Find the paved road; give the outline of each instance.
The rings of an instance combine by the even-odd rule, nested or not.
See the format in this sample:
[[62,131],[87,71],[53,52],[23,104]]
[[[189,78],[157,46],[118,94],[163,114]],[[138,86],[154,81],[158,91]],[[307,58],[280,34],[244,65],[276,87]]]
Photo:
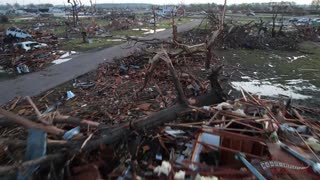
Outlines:
[[[125,55],[130,52],[132,52],[135,48],[125,49],[121,48],[128,45],[125,43],[120,45],[114,46],[97,52],[85,53],[75,57],[71,60],[61,64],[55,65],[49,67],[44,70],[21,76],[17,78],[0,82],[0,105],[4,104],[12,99],[17,96],[34,96],[46,91],[57,86],[93,70],[97,68],[100,63],[107,62],[111,62],[114,57],[120,57]],[[178,31],[181,32],[187,31],[200,24],[200,20],[196,20],[179,26],[178,27]],[[154,37],[162,39],[169,38],[171,35],[171,29],[170,29],[145,37],[148,38],[154,38]]]

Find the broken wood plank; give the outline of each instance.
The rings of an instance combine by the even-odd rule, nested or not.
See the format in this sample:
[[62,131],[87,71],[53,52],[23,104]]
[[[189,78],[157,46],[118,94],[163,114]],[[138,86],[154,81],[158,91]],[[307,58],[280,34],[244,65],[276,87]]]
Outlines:
[[16,123],[21,125],[27,128],[36,128],[44,130],[45,132],[61,136],[62,135],[66,132],[65,131],[54,126],[48,126],[41,124],[33,122],[27,119],[15,114],[5,110],[1,108],[0,109],[0,114],[4,115],[5,116]]

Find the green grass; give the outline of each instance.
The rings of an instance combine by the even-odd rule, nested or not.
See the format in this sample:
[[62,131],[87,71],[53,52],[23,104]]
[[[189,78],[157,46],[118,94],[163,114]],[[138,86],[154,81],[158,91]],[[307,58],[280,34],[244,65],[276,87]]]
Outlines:
[[[168,29],[172,27],[172,19],[162,19],[164,20],[160,20],[157,25],[157,28],[163,28]],[[187,23],[193,21],[193,19],[189,18],[179,18],[181,19],[175,18],[175,21],[176,25],[179,25]]]
[[[145,36],[149,34],[142,34],[146,31],[139,31],[128,29],[130,30],[121,30],[111,31],[111,34],[115,36]],[[163,20],[159,20],[161,21],[157,22],[157,29],[168,29],[172,28],[172,24],[171,26],[172,20],[170,19],[165,19]],[[176,24],[179,25],[187,23],[193,21],[193,19],[187,18],[181,18],[180,20],[176,19],[175,20]],[[143,29],[153,29],[153,25],[151,24],[147,24],[139,28]],[[132,29],[134,29],[133,27]]]

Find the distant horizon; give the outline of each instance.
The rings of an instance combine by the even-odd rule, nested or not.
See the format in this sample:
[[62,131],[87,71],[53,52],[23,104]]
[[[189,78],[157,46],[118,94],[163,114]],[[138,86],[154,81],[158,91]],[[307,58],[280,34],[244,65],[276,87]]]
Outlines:
[[[214,1],[206,0],[177,0],[173,1],[169,0],[165,0],[161,1],[163,3],[159,3],[159,1],[155,0],[124,0],[126,1],[120,3],[118,2],[115,3],[114,0],[92,0],[98,4],[149,4],[158,5],[175,4],[173,5],[183,4],[187,5],[194,4],[205,4],[210,3],[223,4],[225,0],[218,0]],[[21,5],[25,5],[32,4],[36,5],[39,4],[45,4],[47,3],[52,4],[56,6],[67,4],[67,0],[7,0],[6,2],[0,1],[0,5],[4,5],[8,3],[11,4],[17,3]],[[236,4],[242,4],[247,3],[245,4],[256,3],[263,3],[276,2],[280,2],[284,0],[261,0],[253,1],[253,2],[249,0],[227,0],[227,4],[229,5]],[[313,0],[307,0],[305,1],[301,0],[297,0],[295,1],[288,1],[290,2],[294,2],[298,5],[310,5],[312,1]],[[81,0],[83,4],[88,5],[90,5],[90,0]]]

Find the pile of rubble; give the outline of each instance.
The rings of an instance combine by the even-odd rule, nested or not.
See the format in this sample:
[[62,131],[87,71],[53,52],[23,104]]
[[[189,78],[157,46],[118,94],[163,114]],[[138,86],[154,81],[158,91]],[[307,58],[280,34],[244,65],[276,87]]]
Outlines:
[[107,27],[108,30],[127,30],[138,26],[142,26],[143,24],[143,23],[137,20],[134,20],[126,18],[116,18],[118,19],[113,19]]
[[[287,32],[282,36],[280,36],[273,38],[270,31],[263,34],[258,34],[259,29],[253,26],[245,27],[242,25],[235,25],[225,29],[221,36],[220,41],[217,46],[224,48],[230,49],[235,48],[233,49],[241,48],[254,49],[277,50],[294,50],[298,49],[299,42],[302,42],[303,38],[301,38],[302,34],[295,31],[293,32]],[[188,42],[192,41],[198,43],[205,42],[207,34],[210,34],[211,29],[197,29],[193,31],[186,32],[182,35],[184,38],[183,42]]]
[[[145,77],[150,68],[148,62],[152,55],[135,52],[121,59],[115,59],[116,63],[109,63],[101,64],[96,71],[78,78],[64,85],[60,88],[53,89],[48,95],[46,94],[39,98],[35,103],[42,110],[46,110],[46,105],[59,104],[64,104],[58,109],[62,113],[81,118],[104,122],[109,124],[125,122],[142,117],[161,110],[171,106],[177,102],[175,88],[170,72],[164,70],[166,67],[165,63],[158,64],[154,73],[147,84]],[[207,74],[202,67],[202,55],[194,55],[191,57],[184,57],[176,58],[173,64],[179,66],[177,73],[187,98],[199,96],[208,92],[209,86],[209,82],[206,78]],[[31,107],[20,99],[19,102],[20,106],[14,109],[19,115],[28,116],[32,114]],[[66,101],[68,90],[76,97]],[[192,59],[192,61],[185,61]]]
[[195,53],[187,55],[177,55],[173,57],[163,49],[156,53],[134,53],[124,58],[117,59],[115,64],[102,64],[97,70],[33,99],[18,97],[0,109],[1,139],[1,157],[0,176],[7,177],[50,179],[104,179],[117,177],[123,179],[161,178],[166,179],[250,179],[254,178],[261,179],[283,178],[288,179],[317,179],[320,172],[319,165],[319,125],[318,121],[302,116],[300,112],[319,113],[318,109],[310,109],[293,105],[290,99],[280,98],[276,100],[265,99],[241,90],[237,99],[228,96],[229,89],[222,82],[220,76],[221,66],[215,66],[211,72],[204,69],[203,54]]
[[0,55],[0,66],[8,72],[12,73],[19,74],[27,73],[40,70],[44,68],[48,65],[53,61],[58,59],[62,56],[63,58],[67,52],[59,51],[58,48],[60,43],[57,37],[51,33],[47,33],[42,31],[33,31],[30,33],[23,31],[20,29],[11,27],[4,32],[3,38],[1,42]]

